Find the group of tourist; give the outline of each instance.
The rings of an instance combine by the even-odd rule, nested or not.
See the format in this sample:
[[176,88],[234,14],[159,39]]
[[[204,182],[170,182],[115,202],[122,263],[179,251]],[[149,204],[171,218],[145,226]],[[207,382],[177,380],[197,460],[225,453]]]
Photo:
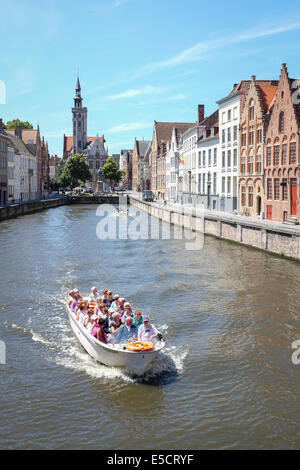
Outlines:
[[103,343],[128,343],[134,341],[151,341],[162,338],[157,329],[151,324],[148,316],[143,314],[139,309],[133,312],[130,304],[125,298],[121,298],[118,294],[113,295],[111,291],[104,288],[100,296],[96,287],[92,287],[89,297],[84,297],[79,293],[78,289],[74,289],[69,292],[70,297],[68,303],[69,306],[76,316],[76,320],[82,323],[89,333]]

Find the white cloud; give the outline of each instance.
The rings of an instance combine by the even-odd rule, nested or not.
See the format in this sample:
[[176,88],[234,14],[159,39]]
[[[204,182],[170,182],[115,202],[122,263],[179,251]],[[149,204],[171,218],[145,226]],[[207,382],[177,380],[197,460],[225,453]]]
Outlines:
[[266,28],[265,27],[253,29],[235,36],[229,36],[200,42],[191,47],[184,50],[175,56],[163,61],[150,63],[141,68],[137,73],[137,76],[142,76],[162,69],[184,64],[189,63],[196,62],[206,58],[208,54],[215,50],[223,48],[232,45],[268,36],[276,35],[285,32],[294,31],[300,29],[300,22],[296,22],[283,25]]
[[145,95],[152,94],[150,95],[156,94],[160,94],[166,91],[164,88],[160,87],[156,87],[149,85],[139,89],[130,89],[118,94],[108,96],[105,98],[111,100],[132,98],[141,95]]
[[126,123],[115,126],[105,131],[105,133],[116,133],[130,131],[142,129],[149,128],[153,126],[153,123],[137,122],[133,123]]

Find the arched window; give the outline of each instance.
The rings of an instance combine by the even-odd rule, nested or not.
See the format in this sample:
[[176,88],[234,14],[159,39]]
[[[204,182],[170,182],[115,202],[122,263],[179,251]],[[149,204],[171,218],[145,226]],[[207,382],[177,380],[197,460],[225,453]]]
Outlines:
[[284,130],[284,112],[282,111],[279,116],[279,132],[283,132]]

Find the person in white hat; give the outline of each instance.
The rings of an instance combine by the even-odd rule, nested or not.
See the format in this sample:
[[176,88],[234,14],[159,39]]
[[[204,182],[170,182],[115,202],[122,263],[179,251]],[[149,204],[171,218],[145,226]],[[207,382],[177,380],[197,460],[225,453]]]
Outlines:
[[143,325],[141,325],[138,329],[138,341],[152,341],[158,334],[159,333],[157,329],[151,324],[149,318],[146,314],[144,317],[143,315]]

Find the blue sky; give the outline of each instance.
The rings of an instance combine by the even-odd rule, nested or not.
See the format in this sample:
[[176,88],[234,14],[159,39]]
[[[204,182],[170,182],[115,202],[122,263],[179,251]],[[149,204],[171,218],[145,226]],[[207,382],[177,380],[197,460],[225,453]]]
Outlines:
[[217,108],[216,101],[228,94],[233,84],[254,74],[259,79],[278,79],[282,62],[286,62],[290,76],[300,78],[300,0],[248,2],[216,0],[212,3],[195,0],[87,0],[83,2],[76,0],[53,1],[16,0],[12,3],[0,4],[1,28],[0,80],[6,83],[6,104],[0,104],[0,116],[5,121],[16,118],[40,124],[41,131],[48,141],[50,153],[62,154],[63,134],[71,135],[72,123],[71,111],[78,68],[82,90],[83,103],[88,109],[88,135],[104,134],[110,153],[117,153],[122,148],[133,148],[134,137],[152,139],[153,120],[163,121],[192,122],[196,120],[197,104],[205,104],[206,115]]

